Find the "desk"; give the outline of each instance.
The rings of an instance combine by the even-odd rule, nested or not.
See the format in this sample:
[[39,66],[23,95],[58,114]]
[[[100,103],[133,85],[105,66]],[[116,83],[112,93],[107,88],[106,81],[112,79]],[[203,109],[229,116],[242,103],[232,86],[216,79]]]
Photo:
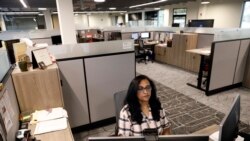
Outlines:
[[29,129],[31,130],[31,135],[33,135],[37,138],[36,139],[43,141],[74,141],[74,140],[71,130],[69,123],[67,123],[67,127],[66,129],[52,132],[50,132],[38,135],[34,135],[34,132],[36,125],[37,124],[29,125]]
[[211,49],[209,46],[208,48],[204,48],[196,49],[186,50],[186,52],[193,53],[201,55],[200,68],[199,66],[198,79],[197,86],[193,85],[194,84],[187,83],[187,85],[188,85],[201,90],[204,91],[206,90],[202,88],[201,87],[202,79],[203,75],[203,71],[202,68],[203,70],[202,65],[203,67],[202,63],[204,62],[205,58],[205,56],[210,56],[211,50]]
[[[219,130],[219,126],[215,124],[214,124],[210,126],[200,130],[193,133],[191,134],[197,134],[206,135],[210,135]],[[209,141],[214,141],[211,139],[209,139]]]

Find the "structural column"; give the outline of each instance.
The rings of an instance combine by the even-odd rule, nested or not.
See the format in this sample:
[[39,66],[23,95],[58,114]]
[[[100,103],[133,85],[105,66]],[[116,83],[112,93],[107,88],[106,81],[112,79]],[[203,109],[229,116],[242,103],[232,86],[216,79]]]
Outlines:
[[2,31],[6,31],[6,26],[4,20],[3,15],[0,15],[1,20],[0,18],[1,24],[1,29]]
[[60,29],[62,40],[62,44],[73,44],[77,43],[76,36],[76,31],[74,21],[73,7],[73,3],[72,0],[56,0],[57,6],[58,15],[59,21]]
[[52,19],[50,10],[45,10],[47,11],[43,11],[44,17],[45,17],[46,29],[53,29]]

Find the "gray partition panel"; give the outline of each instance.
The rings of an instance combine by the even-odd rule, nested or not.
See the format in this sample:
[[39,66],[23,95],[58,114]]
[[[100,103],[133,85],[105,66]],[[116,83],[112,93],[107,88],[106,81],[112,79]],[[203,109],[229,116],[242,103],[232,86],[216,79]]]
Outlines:
[[249,46],[248,56],[247,60],[245,72],[244,78],[243,85],[244,86],[248,88],[250,88],[250,44]]
[[234,84],[233,83],[234,75],[235,71],[238,53],[240,42],[239,40],[235,41],[221,42],[215,43],[214,50],[213,60],[212,65],[211,76],[210,81],[209,90],[212,90],[220,88]]
[[85,60],[85,64],[87,81],[87,85],[89,101],[90,110],[91,122],[93,122],[109,118],[115,116],[113,97],[114,93],[123,90],[127,89],[131,81],[135,76],[135,53],[129,53],[127,54],[122,54],[106,56],[101,57],[87,58]]
[[62,82],[63,100],[64,98],[65,109],[67,110],[69,117],[69,121],[72,128],[75,127],[89,123],[89,116],[87,100],[85,82],[84,70],[83,61],[82,59],[80,59],[76,60],[62,61],[58,62],[58,65],[60,69],[60,75]]
[[8,133],[7,131],[7,141],[14,141],[16,137],[16,133],[19,128],[19,112],[20,114],[19,110],[18,103],[17,101],[15,92],[12,80],[10,76],[9,77],[5,85],[5,88],[0,92],[0,96],[1,98],[4,94],[8,94],[8,95],[10,102],[12,110],[13,108],[13,113],[11,113],[10,108],[10,107],[7,107],[10,113],[12,123],[12,127],[10,129]]
[[236,69],[235,73],[234,84],[238,83],[243,82],[244,74],[246,66],[246,63],[248,55],[250,40],[241,40],[241,42],[239,52],[237,63]]
[[210,47],[214,39],[214,35],[212,34],[198,34],[197,44],[197,48],[201,48]]

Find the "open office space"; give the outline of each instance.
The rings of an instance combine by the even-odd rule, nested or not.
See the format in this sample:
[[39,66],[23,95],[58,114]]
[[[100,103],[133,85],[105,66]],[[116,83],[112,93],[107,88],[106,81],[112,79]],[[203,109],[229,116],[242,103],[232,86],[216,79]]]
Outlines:
[[[17,136],[17,130],[25,128],[31,130],[30,134],[40,140],[81,141],[86,140],[90,137],[101,137],[88,140],[119,140],[115,135],[119,110],[118,106],[123,100],[114,99],[114,95],[122,95],[126,92],[131,81],[136,76],[142,74],[146,75],[154,81],[157,89],[157,94],[171,124],[172,136],[159,136],[158,140],[208,140],[208,136],[212,134],[210,140],[230,138],[229,134],[234,134],[238,124],[240,132],[250,133],[250,34],[250,1],[242,0],[138,0],[129,1],[113,0],[45,0],[41,1],[23,0],[0,1],[0,20],[1,24],[0,41],[0,110],[0,133],[3,141],[14,141]],[[24,123],[32,112],[34,114],[28,127]],[[136,138],[129,138],[132,140],[148,140],[147,136]],[[230,121],[230,130],[224,130]],[[41,113],[47,113],[42,117],[50,119],[41,119]],[[239,114],[241,123],[237,124]],[[63,123],[59,126],[55,127],[57,123]],[[123,136],[124,141],[129,139]]]

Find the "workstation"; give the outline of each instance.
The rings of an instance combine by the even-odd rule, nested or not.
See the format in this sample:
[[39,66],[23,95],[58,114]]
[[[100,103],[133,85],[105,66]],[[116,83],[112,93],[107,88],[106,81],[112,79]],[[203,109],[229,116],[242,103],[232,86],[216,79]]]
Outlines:
[[[0,39],[3,46],[0,51],[1,64],[0,75],[3,86],[1,93],[2,100],[7,94],[13,110],[9,110],[12,124],[6,131],[4,135],[5,140],[15,140],[16,133],[22,124],[19,121],[19,114],[33,113],[37,111],[61,107],[67,112],[66,129],[40,134],[35,134],[36,124],[30,125],[31,135],[41,140],[84,140],[91,136],[90,140],[120,140],[116,137],[110,137],[115,129],[113,125],[116,121],[116,109],[114,102],[114,94],[120,91],[128,89],[129,84],[134,77],[140,74],[148,75],[157,85],[160,99],[168,113],[172,126],[173,136],[159,136],[159,140],[178,139],[186,140],[193,139],[208,140],[208,136],[216,131],[223,132],[219,127],[229,111],[236,94],[240,94],[242,103],[240,115],[240,131],[248,132],[249,127],[247,103],[250,84],[250,52],[249,46],[250,42],[249,29],[241,27],[237,24],[232,25],[224,23],[218,23],[218,17],[214,17],[212,21],[213,27],[196,27],[201,22],[203,17],[210,19],[210,5],[199,5],[201,1],[185,1],[183,5],[189,8],[192,3],[201,6],[196,17],[187,12],[184,28],[182,23],[173,24],[175,16],[171,10],[181,7],[179,3],[168,3],[160,12],[149,12],[156,9],[150,9],[130,11],[123,14],[114,14],[113,10],[110,15],[111,19],[110,24],[105,23],[107,18],[105,14],[98,16],[94,14],[83,13],[82,19],[86,18],[88,22],[84,21],[80,28],[80,15],[63,16],[68,9],[64,11],[57,10],[58,21],[55,21],[55,14],[51,14],[53,27],[44,26],[48,29],[36,29],[16,31],[8,30],[0,32]],[[43,69],[42,64],[37,63],[40,68],[29,68],[27,72],[22,72],[19,67],[19,61],[24,58],[17,50],[23,48],[24,42],[27,46],[26,55],[30,56],[32,62],[34,58],[32,56],[36,50],[45,48],[54,61]],[[137,56],[137,48],[144,48],[148,53]],[[77,20],[76,27],[71,29],[70,18]],[[165,16],[164,8],[169,9],[168,20]],[[103,25],[99,27],[93,24],[93,19]],[[122,18],[125,25],[121,26],[112,23],[119,23]],[[165,23],[159,21],[163,11]],[[210,22],[202,26],[212,26]],[[67,7],[71,2],[64,2]],[[135,138],[142,141],[146,138]],[[201,120],[205,120],[201,124],[197,122]],[[218,3],[210,2],[212,6]],[[196,18],[200,20],[187,21]],[[132,15],[138,16],[133,20]],[[234,0],[231,0],[230,4],[234,4]],[[181,27],[169,27],[178,25]],[[91,133],[92,130],[98,134]],[[61,27],[57,27],[57,22]],[[187,107],[178,107],[182,105]],[[104,133],[99,135],[100,131]],[[244,1],[242,4],[248,3]],[[59,2],[54,2],[59,5]]]

